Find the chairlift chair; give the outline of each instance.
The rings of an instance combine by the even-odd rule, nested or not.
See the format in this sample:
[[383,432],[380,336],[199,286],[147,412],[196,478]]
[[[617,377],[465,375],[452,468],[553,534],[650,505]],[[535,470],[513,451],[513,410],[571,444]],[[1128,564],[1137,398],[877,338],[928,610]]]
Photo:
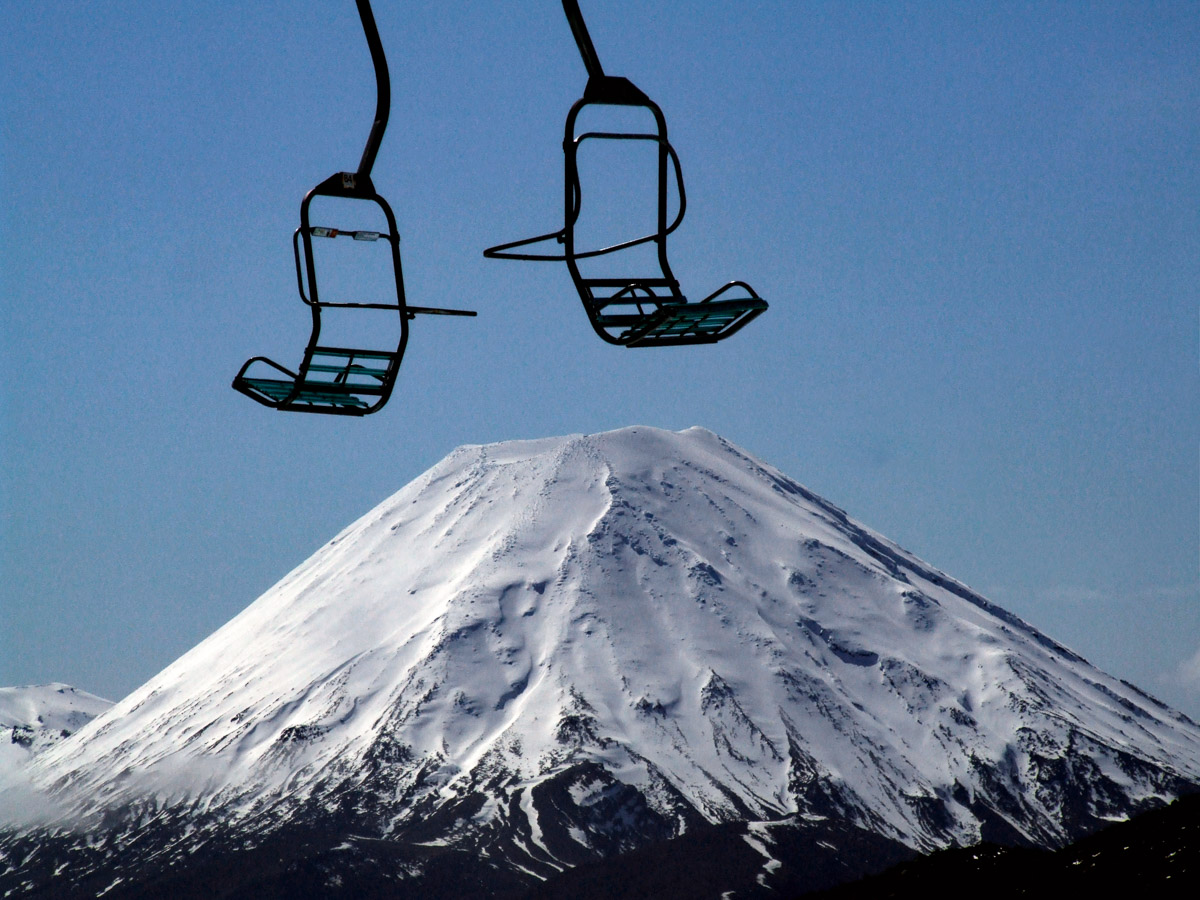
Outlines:
[[[563,8],[589,76],[583,97],[570,108],[565,125],[564,226],[557,231],[491,247],[483,252],[489,258],[565,262],[594,330],[605,341],[630,348],[714,343],[732,336],[769,307],[747,282],[733,280],[698,302],[688,302],[669,266],[666,237],[681,224],[687,206],[679,158],[668,140],[665,118],[659,106],[626,78],[605,75],[576,0],[563,0]],[[578,249],[575,232],[582,204],[578,157],[581,145],[589,141],[645,141],[657,146],[657,220],[654,232],[598,249]],[[580,113],[589,106],[642,107],[650,112],[656,125],[654,132],[617,131],[576,133]],[[619,256],[613,256],[613,269],[598,278],[580,271],[579,261],[611,255],[648,242],[655,244],[657,270],[634,275],[617,267]],[[679,205],[674,217],[669,215],[670,178],[674,178]],[[562,245],[562,253],[530,249],[549,240]]]
[[[390,85],[386,61],[369,0],[355,0],[374,66],[377,85],[376,115],[357,172],[339,172],[312,188],[302,200],[299,226],[292,236],[299,295],[312,314],[312,331],[298,370],[292,371],[264,356],[248,359],[233,380],[233,388],[262,404],[278,410],[354,416],[364,416],[382,409],[393,391],[408,339],[408,322],[419,314],[475,316],[475,311],[410,306],[405,301],[396,217],[386,200],[376,192],[370,174],[385,130],[390,109]],[[394,300],[327,300],[320,297],[312,240],[346,239],[370,246],[382,240],[389,244],[395,294]],[[330,308],[397,311],[398,336],[371,347],[339,347],[321,343],[321,311]],[[341,198],[375,205],[382,212],[388,231],[346,230],[309,222],[310,205],[315,197]]]

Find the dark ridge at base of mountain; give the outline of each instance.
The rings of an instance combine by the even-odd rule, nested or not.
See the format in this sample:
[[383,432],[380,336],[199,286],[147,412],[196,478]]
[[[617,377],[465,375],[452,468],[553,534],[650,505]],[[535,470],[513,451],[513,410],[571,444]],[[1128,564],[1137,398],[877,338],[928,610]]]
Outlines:
[[578,866],[548,880],[529,894],[529,900],[612,900],[635,897],[668,900],[717,900],[722,897],[775,897],[824,889],[863,877],[858,873],[877,872],[913,856],[913,851],[902,844],[845,824],[797,821],[766,826],[731,823],[700,828],[672,840],[656,843],[605,861]]
[[[432,848],[376,838],[336,835],[290,825],[270,834],[254,847],[221,846],[216,841],[166,865],[149,864],[135,851],[129,859],[108,855],[70,840],[47,838],[12,848],[14,857],[26,850],[37,859],[26,858],[21,871],[21,883],[0,878],[0,896],[15,891],[20,897],[81,900],[102,895],[109,900],[153,900],[170,896],[173,900],[220,900],[253,897],[257,900],[317,900],[321,898],[389,898],[417,896],[431,900],[471,897],[517,900],[528,895],[530,879],[523,879],[496,861],[451,848]],[[89,874],[67,883],[54,879],[53,872],[70,870],[76,866],[92,869]]]
[[1056,851],[988,844],[942,850],[898,864],[885,872],[828,890],[795,894],[807,900],[850,900],[890,898],[926,898],[937,895],[949,884],[955,885],[955,893],[1036,897],[1078,894],[1082,890],[1111,889],[1115,886],[1136,884],[1139,890],[1151,890],[1153,898],[1195,897],[1200,889],[1200,794],[1194,794],[1121,823],[1117,823]]
[[[66,835],[26,837],[6,846],[8,859],[23,859],[18,878],[0,876],[0,895],[77,900],[103,895],[108,900],[256,898],[262,900],[419,896],[424,900],[456,900],[466,897],[500,900],[613,900],[632,896],[666,900],[715,900],[727,894],[739,897],[775,897],[827,888],[877,872],[913,856],[911,848],[843,822],[799,820],[771,823],[703,825],[675,839],[656,842],[606,860],[579,865],[543,881],[531,874],[515,871],[503,851],[473,852],[388,838],[347,835],[346,831],[289,825],[264,837],[255,847],[240,846],[234,834],[227,843],[218,836],[187,854],[174,854],[168,862],[146,858],[146,845],[169,845],[174,824],[142,832],[131,847],[114,852],[105,840],[90,844]],[[89,872],[67,884],[53,876],[62,871]]]
[[1131,883],[1152,891],[1155,898],[1193,897],[1200,882],[1200,793],[1097,832],[1057,851],[983,844],[939,851],[914,858],[911,849],[851,826],[805,821],[758,826],[734,823],[702,827],[673,840],[654,843],[605,861],[580,865],[542,883],[515,875],[503,860],[452,849],[363,837],[347,837],[289,826],[249,849],[213,844],[162,870],[140,865],[142,878],[125,880],[112,873],[131,870],[110,856],[110,866],[67,886],[36,874],[82,863],[90,851],[73,842],[42,841],[28,849],[39,857],[21,873],[39,880],[43,888],[22,896],[74,899],[103,895],[111,900],[230,898],[391,898],[418,894],[427,900],[473,897],[507,900],[605,900],[634,897],[662,900],[715,900],[728,892],[737,897],[802,897],[806,900],[845,900],[936,897],[950,884],[961,895],[1042,897]]

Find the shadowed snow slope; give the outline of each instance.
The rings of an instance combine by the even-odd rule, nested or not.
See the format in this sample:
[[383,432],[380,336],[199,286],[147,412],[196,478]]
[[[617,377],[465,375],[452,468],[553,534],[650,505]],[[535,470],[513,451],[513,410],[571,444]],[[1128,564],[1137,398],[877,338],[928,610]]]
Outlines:
[[[351,526],[233,620],[82,731],[29,763],[32,780],[91,828],[106,810],[123,810],[129,842],[146,816],[189,816],[198,834],[217,827],[265,834],[300,815],[333,817],[355,831],[426,846],[466,848],[530,879],[716,823],[837,820],[921,850],[990,838],[1052,846],[1200,784],[1200,728],[845,516],[842,511],[708,431],[635,427],[602,434],[462,447]],[[772,872],[770,826],[745,836]]]

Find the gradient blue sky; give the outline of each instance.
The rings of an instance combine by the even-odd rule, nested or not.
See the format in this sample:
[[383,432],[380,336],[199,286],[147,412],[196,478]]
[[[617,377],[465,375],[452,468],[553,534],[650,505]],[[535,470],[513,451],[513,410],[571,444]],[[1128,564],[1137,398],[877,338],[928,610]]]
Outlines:
[[713,348],[624,351],[593,337],[562,266],[483,260],[483,247],[561,225],[561,126],[585,76],[558,2],[375,2],[393,78],[392,120],[375,168],[376,185],[398,211],[410,303],[475,307],[477,320],[417,319],[397,392],[383,413],[363,421],[272,413],[228,388],[237,367],[252,354],[298,363],[309,319],[296,294],[289,241],[304,191],[333,172],[356,167],[375,102],[371,66],[351,0],[198,4],[67,0],[54,4],[5,2],[0,41],[0,384],[0,685],[61,680],[116,700],[220,626],[342,528],[458,445],[647,424],[676,429],[698,423],[721,433],[1115,674],[1200,718],[1200,3],[928,3],[583,0],[583,9],[607,71],[628,76],[663,106],[688,179],[689,215],[672,240],[672,260],[686,290],[699,297],[732,277],[751,281],[772,309],[733,341]]

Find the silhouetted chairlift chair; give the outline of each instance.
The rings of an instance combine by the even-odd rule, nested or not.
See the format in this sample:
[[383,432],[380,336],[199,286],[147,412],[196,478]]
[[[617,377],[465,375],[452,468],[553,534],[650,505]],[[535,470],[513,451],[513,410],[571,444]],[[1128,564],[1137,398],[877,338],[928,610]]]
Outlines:
[[[355,0],[371,54],[377,82],[377,105],[374,122],[357,172],[339,172],[311,189],[301,203],[300,226],[292,235],[299,293],[312,315],[312,332],[297,372],[262,356],[249,359],[234,378],[232,387],[260,403],[278,410],[357,416],[368,415],[382,408],[392,393],[408,339],[408,322],[419,314],[475,316],[474,311],[417,307],[406,304],[401,266],[398,227],[391,207],[375,190],[370,175],[385,130],[390,109],[390,84],[383,50],[369,0]],[[394,275],[395,298],[382,301],[333,301],[320,298],[312,239],[346,239],[372,246],[382,240],[390,245],[391,268]],[[390,338],[376,346],[351,348],[325,345],[320,342],[322,309],[396,310],[398,327],[394,348]],[[375,204],[386,219],[387,232],[339,229],[310,223],[309,211],[312,200],[320,195]]]
[[[585,25],[576,0],[563,0],[564,10],[589,75],[583,97],[571,107],[565,124],[564,227],[557,231],[491,247],[483,252],[489,258],[565,262],[594,329],[604,341],[628,347],[642,347],[712,343],[728,338],[768,308],[767,303],[744,281],[731,281],[700,301],[689,304],[672,272],[667,257],[667,236],[681,224],[686,206],[681,165],[668,139],[664,115],[656,103],[625,78],[605,75]],[[648,141],[657,146],[657,223],[655,232],[598,249],[577,249],[575,232],[582,205],[578,152],[586,141]],[[575,133],[579,114],[589,105],[646,108],[653,116],[657,128],[652,134],[629,131]],[[657,270],[634,277],[618,268],[601,278],[582,274],[578,261],[605,256],[651,242],[656,246]],[[678,210],[669,222],[669,178],[672,173],[677,187]],[[562,244],[562,252],[538,252],[529,248],[548,240]]]

